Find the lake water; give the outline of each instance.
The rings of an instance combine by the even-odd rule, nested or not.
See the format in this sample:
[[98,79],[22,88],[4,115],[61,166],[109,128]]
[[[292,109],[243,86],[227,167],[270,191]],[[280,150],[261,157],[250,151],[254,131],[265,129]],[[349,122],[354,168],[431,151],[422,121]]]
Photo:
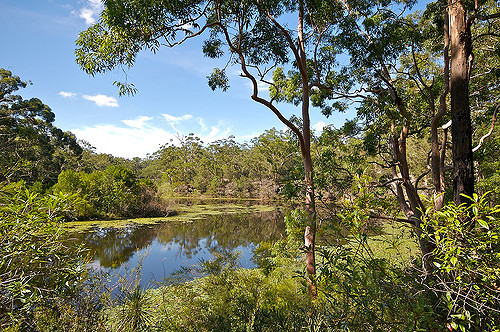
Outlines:
[[96,227],[72,235],[77,243],[82,243],[91,253],[93,257],[90,267],[96,271],[110,272],[111,275],[126,275],[141,264],[140,284],[144,287],[150,287],[171,277],[181,270],[187,271],[191,267],[197,265],[203,260],[210,260],[216,252],[240,252],[239,261],[240,266],[244,268],[252,268],[256,266],[253,260],[253,249],[262,241],[274,241],[284,236],[283,216],[277,211],[271,212],[247,213],[236,213],[216,215],[206,215],[194,221],[171,221],[167,220],[155,224],[141,225],[132,225],[118,228],[110,227]]

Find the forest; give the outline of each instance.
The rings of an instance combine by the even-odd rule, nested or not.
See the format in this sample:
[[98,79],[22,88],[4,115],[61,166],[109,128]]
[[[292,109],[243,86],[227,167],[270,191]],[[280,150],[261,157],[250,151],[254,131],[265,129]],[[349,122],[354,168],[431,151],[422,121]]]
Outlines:
[[[206,143],[195,133],[179,135],[145,158],[128,159],[96,152],[95,146],[54,125],[56,114],[38,98],[25,99],[20,95],[29,82],[7,69],[0,70],[0,329],[11,331],[500,331],[500,169],[499,165],[500,131],[496,123],[500,104],[500,5],[494,0],[429,2],[423,11],[415,10],[416,2],[383,0],[189,1],[106,0],[99,21],[80,33],[75,50],[76,64],[91,77],[118,68],[133,68],[140,52],[158,53],[201,38],[205,57],[225,60],[225,68],[215,68],[206,78],[211,89],[231,92],[227,71],[234,67],[252,86],[251,100],[276,116],[287,129],[271,128],[243,144],[233,136]],[[234,253],[226,252],[200,264],[200,277],[147,290],[136,284],[121,288],[118,296],[102,290],[102,281],[87,271],[88,252],[70,247],[64,240],[67,222],[161,217],[176,214],[175,198],[251,200],[285,208],[285,239],[260,242],[254,253],[257,269],[238,269]],[[357,114],[338,128],[332,125],[313,131],[309,114],[317,111],[330,118],[351,109]],[[114,82],[121,95],[135,95],[137,88],[130,82]],[[293,104],[297,113],[287,118],[279,106]],[[408,247],[416,248],[417,255],[400,254]],[[385,242],[377,240],[380,234],[391,235]]]

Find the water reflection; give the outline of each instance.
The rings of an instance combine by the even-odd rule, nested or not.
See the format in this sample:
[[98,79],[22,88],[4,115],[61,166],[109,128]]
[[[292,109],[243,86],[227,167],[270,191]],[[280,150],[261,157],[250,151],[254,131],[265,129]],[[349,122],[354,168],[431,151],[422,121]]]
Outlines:
[[213,252],[234,251],[241,251],[240,262],[242,267],[251,268],[255,266],[252,260],[252,250],[259,242],[278,239],[284,235],[283,217],[277,212],[263,212],[251,214],[234,214],[210,216],[191,222],[167,222],[151,225],[143,225],[124,228],[98,228],[75,235],[77,241],[89,249],[94,256],[92,267],[109,271],[118,271],[125,266],[133,269],[140,263],[142,267],[142,273],[141,284],[145,285],[153,280],[161,280],[182,268],[196,264],[202,259],[210,259]]

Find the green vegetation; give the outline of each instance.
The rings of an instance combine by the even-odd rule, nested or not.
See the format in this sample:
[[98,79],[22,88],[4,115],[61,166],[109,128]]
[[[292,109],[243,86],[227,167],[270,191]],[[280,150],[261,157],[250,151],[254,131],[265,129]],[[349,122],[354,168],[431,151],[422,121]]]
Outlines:
[[21,80],[18,76],[14,76],[10,71],[0,68],[0,152],[0,184],[9,183],[22,180],[29,184],[36,184],[40,187],[46,188],[56,183],[58,175],[64,167],[65,160],[75,158],[82,152],[82,148],[78,145],[75,137],[69,132],[64,132],[53,125],[56,116],[49,107],[36,98],[25,100],[20,96],[13,93],[22,88],[26,87],[28,83]]
[[0,225],[0,253],[2,257],[0,264],[0,325],[2,329],[10,327],[14,330],[27,331],[35,329],[38,322],[39,315],[57,315],[66,306],[70,305],[85,277],[84,258],[84,253],[64,245],[61,240],[64,233],[61,222],[62,214],[69,210],[72,196],[42,196],[29,190],[22,186],[11,186],[3,188],[0,198],[0,210],[2,218]]
[[275,210],[275,207],[267,205],[252,205],[248,206],[232,204],[214,204],[204,205],[193,205],[189,206],[177,205],[175,207],[176,214],[174,215],[164,217],[144,218],[123,219],[105,220],[74,221],[64,223],[64,227],[69,231],[79,232],[96,226],[103,228],[106,227],[124,227],[136,224],[144,224],[165,223],[174,222],[191,223],[210,215],[235,214],[242,214],[261,212],[267,212]]
[[[7,70],[0,68],[0,328],[9,331],[190,331],[500,331],[500,233],[500,170],[498,166],[499,130],[495,124],[499,108],[500,18],[496,1],[435,1],[422,12],[408,13],[414,1],[185,1],[107,0],[100,20],[81,34],[77,42],[77,63],[91,75],[123,65],[132,67],[140,50],[157,51],[161,45],[173,47],[209,31],[202,50],[209,58],[227,57],[228,65],[237,65],[254,88],[252,99],[268,108],[288,127],[287,131],[269,130],[244,145],[231,138],[205,144],[193,133],[166,144],[148,158],[128,160],[94,152],[92,147],[53,126],[55,114],[38,99],[25,100],[13,93],[27,84]],[[238,270],[232,253],[222,252],[197,266],[201,278],[146,290],[135,284],[123,286],[117,299],[101,289],[102,283],[86,275],[84,253],[67,249],[61,238],[69,228],[178,221],[195,222],[200,215],[215,215],[244,210],[240,205],[209,206],[198,204],[184,211],[174,204],[176,197],[282,200],[290,211],[285,218],[287,238],[274,243],[262,242],[254,253],[259,269]],[[356,108],[357,116],[339,128],[327,127],[317,136],[310,129],[310,105],[320,108],[326,116],[349,107]],[[229,83],[224,70],[216,67],[208,82],[211,88],[229,89]],[[300,116],[284,117],[277,106],[283,101],[300,107]],[[122,93],[135,92],[133,85],[117,83]],[[130,256],[135,246],[125,242],[122,249]],[[269,85],[268,95],[263,97],[259,82]],[[105,255],[110,266],[117,263],[112,253]],[[297,29],[287,28],[295,16]],[[102,221],[64,222],[91,219],[109,219]]]
[[76,219],[83,219],[103,217],[155,216],[168,214],[168,210],[165,209],[165,205],[157,195],[153,182],[149,180],[141,180],[137,178],[133,171],[121,165],[111,165],[100,171],[94,171],[90,174],[82,171],[66,170],[59,174],[58,181],[52,188],[52,192],[67,194],[76,193],[75,208],[74,214],[68,217]]

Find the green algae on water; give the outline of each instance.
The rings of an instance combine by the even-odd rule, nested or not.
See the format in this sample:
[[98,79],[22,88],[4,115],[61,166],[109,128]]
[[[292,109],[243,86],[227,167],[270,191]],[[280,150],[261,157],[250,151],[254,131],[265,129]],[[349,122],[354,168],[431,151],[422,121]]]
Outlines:
[[70,231],[83,231],[93,227],[108,228],[114,228],[127,227],[135,225],[141,225],[154,224],[166,222],[179,222],[188,223],[203,219],[207,216],[221,215],[226,214],[246,214],[276,211],[275,207],[267,205],[252,205],[228,204],[201,204],[199,205],[180,205],[175,210],[175,214],[170,216],[160,217],[136,218],[129,219],[101,220],[77,221],[65,223],[64,226]]

